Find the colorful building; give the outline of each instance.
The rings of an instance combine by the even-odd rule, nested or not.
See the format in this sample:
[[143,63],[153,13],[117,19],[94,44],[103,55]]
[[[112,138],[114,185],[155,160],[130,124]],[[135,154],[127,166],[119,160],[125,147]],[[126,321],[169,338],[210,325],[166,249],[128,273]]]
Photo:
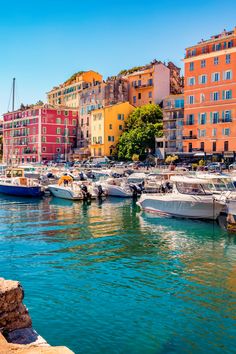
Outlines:
[[91,117],[92,122],[91,139],[91,144],[90,148],[92,157],[99,157],[110,156],[114,153],[115,149],[120,137],[124,130],[125,126],[125,122],[130,113],[136,108],[128,102],[124,102],[109,106],[93,111]]
[[166,97],[163,101],[163,129],[165,144],[165,154],[174,154],[183,152],[183,131],[184,109],[184,94],[178,95],[171,95]]
[[226,157],[234,157],[236,149],[236,46],[236,28],[228,32],[224,30],[222,33],[213,36],[207,40],[203,40],[196,44],[186,49],[186,55],[184,60],[185,68],[185,88],[184,92],[185,110],[183,141],[183,148],[185,153],[192,155],[196,154],[209,155],[218,155],[219,158]]
[[76,146],[77,138],[78,114],[76,110],[61,107],[57,109],[49,105],[24,107],[16,111],[9,113],[3,114],[3,137],[4,141],[3,152],[3,161],[6,163],[22,163],[39,162],[53,160],[67,160]]
[[79,93],[80,98],[79,113],[79,121],[77,145],[76,154],[79,159],[89,157],[90,155],[90,150],[89,146],[91,143],[91,115],[94,110],[114,104],[120,102],[124,102],[128,100],[128,85],[127,81],[120,78],[114,77],[109,79],[105,82],[99,83],[95,83],[90,85]]
[[151,103],[158,104],[162,101],[164,97],[168,96],[170,93],[170,69],[166,65],[161,62],[156,61],[152,63],[133,71],[131,68],[131,73],[128,72],[125,76],[129,83],[129,103],[137,107]]
[[80,92],[85,89],[92,85],[96,85],[102,82],[102,75],[96,72],[90,70],[88,71],[81,71],[73,75],[66,81],[58,86],[54,87],[52,90],[47,93],[48,103],[55,106],[60,106],[74,108],[79,108],[80,104]]

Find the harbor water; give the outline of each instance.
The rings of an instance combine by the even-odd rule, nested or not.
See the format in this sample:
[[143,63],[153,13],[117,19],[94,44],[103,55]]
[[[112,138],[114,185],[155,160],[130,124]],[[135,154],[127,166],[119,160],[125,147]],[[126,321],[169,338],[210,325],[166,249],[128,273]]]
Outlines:
[[175,353],[210,354],[235,353],[236,326],[236,236],[229,234],[217,225],[207,222],[155,217],[149,214],[142,213],[132,200],[108,199],[103,202],[80,203],[51,198],[40,200],[32,200],[0,196],[0,276],[20,281],[25,291],[24,302],[28,308],[33,321],[34,328],[52,345],[66,345],[76,353],[120,353],[169,354]]

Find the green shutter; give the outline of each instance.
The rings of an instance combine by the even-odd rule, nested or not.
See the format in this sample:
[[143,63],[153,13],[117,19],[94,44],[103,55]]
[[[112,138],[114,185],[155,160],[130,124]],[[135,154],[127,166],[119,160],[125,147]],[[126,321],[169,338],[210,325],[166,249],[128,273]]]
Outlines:
[[210,121],[211,125],[213,121],[213,114],[214,113],[210,112]]
[[222,98],[224,101],[225,97],[225,90],[223,90],[222,93]]

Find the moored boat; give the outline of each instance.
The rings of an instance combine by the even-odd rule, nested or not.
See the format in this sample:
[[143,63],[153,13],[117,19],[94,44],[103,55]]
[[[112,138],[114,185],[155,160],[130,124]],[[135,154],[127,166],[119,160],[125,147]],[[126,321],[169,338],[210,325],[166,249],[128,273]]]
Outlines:
[[196,178],[192,178],[184,176],[174,176],[170,179],[173,184],[173,190],[171,193],[159,194],[143,194],[137,204],[144,210],[175,217],[199,219],[210,219],[215,220],[219,215],[225,205],[224,201],[217,200],[207,188],[204,188],[204,181]]

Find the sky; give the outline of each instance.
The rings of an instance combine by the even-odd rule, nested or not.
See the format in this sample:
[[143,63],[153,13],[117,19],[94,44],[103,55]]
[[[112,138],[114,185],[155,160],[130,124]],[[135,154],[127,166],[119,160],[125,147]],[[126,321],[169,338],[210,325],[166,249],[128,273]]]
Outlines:
[[167,62],[172,61],[182,68],[185,48],[224,30],[232,30],[236,25],[236,0],[228,0],[225,6],[223,0],[200,0],[196,1],[176,0],[99,0],[13,0],[9,1],[0,0],[0,114],[11,110],[10,97],[13,77],[16,77],[16,109],[21,103],[28,104],[35,103],[39,100],[46,101],[46,93],[53,87],[63,82],[74,73],[81,70],[94,70],[102,74],[105,80],[108,76],[116,75],[122,69],[146,64],[155,59]]

